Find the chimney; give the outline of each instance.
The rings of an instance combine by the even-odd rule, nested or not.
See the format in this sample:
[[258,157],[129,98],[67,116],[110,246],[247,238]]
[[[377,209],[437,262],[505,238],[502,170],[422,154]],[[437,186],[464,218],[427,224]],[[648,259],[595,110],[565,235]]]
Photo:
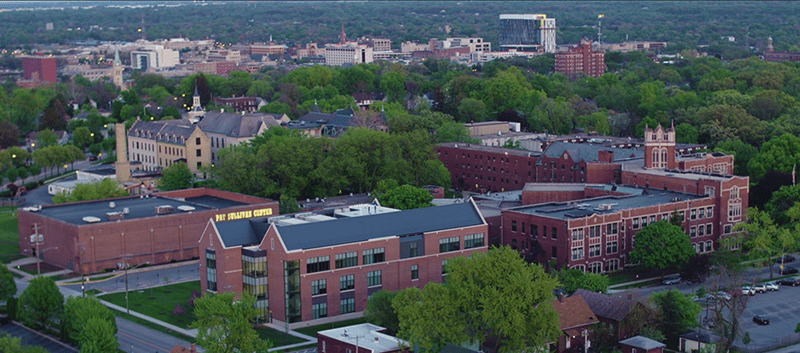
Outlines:
[[377,336],[374,338],[376,343],[377,341],[378,343],[379,339]]
[[559,293],[558,298],[559,302],[562,302],[563,303],[564,296],[563,293]]
[[195,343],[191,343],[190,352],[191,353],[197,353],[196,347]]

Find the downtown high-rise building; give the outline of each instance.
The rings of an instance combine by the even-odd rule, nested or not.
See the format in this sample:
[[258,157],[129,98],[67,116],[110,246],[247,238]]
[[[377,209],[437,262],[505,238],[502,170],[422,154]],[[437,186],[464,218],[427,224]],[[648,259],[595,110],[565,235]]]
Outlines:
[[556,25],[555,18],[549,18],[544,14],[500,14],[500,21],[499,43],[501,48],[506,50],[511,49],[515,49],[519,51],[542,51],[548,53],[554,53],[556,48]]

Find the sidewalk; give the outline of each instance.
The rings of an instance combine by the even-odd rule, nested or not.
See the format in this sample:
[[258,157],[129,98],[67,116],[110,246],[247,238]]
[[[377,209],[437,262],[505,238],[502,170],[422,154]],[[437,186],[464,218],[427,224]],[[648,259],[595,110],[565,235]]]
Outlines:
[[110,308],[124,313],[128,313],[131,315],[166,328],[184,335],[193,338],[197,338],[197,329],[184,329],[168,323],[152,318],[146,315],[141,314],[135,311],[127,311],[126,308],[105,301],[99,298],[100,303]]
[[317,339],[314,337],[308,336],[290,329],[287,331],[285,326],[283,326],[273,323],[267,323],[263,325],[275,330],[283,333],[287,333],[292,336],[306,340],[306,342],[304,342],[288,345],[277,347],[270,348],[268,351],[271,352],[281,350],[296,348],[306,346],[312,344],[317,344]]

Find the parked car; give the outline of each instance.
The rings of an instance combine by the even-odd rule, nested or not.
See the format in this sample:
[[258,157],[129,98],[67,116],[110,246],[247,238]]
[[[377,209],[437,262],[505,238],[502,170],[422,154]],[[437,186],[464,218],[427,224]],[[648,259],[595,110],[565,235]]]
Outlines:
[[778,281],[777,282],[779,285],[796,286],[800,285],[800,278],[785,278]]
[[677,276],[669,276],[671,277],[667,277],[661,282],[665,285],[679,284],[681,281],[681,277]]
[[757,283],[759,284],[755,284],[752,288],[756,293],[765,293],[767,290],[766,283]]
[[722,291],[718,292],[717,292],[716,296],[719,297],[726,299],[724,300],[729,300],[731,299],[731,295],[729,293]]
[[798,269],[793,267],[785,266],[781,270],[779,267],[779,274],[782,275],[787,275],[791,274],[798,273]]
[[742,294],[748,295],[751,296],[755,295],[756,291],[751,287],[749,286],[742,286],[741,289]]
[[786,263],[795,261],[795,257],[791,255],[784,255],[775,262],[780,263]]
[[98,157],[96,156],[90,156],[88,160],[91,161],[97,161],[98,159]]
[[764,284],[767,290],[771,291],[775,291],[779,290],[779,286],[777,282],[767,282]]
[[756,315],[753,317],[753,321],[758,324],[761,325],[769,325],[769,319],[764,315]]

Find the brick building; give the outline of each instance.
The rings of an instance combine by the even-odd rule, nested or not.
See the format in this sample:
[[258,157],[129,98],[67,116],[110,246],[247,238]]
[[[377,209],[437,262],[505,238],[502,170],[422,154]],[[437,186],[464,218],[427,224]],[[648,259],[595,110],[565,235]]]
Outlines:
[[41,234],[38,247],[40,258],[45,262],[81,273],[93,273],[110,268],[117,268],[127,254],[127,262],[133,265],[167,263],[173,260],[187,260],[199,257],[198,241],[209,219],[232,218],[245,218],[279,214],[277,201],[212,189],[201,188],[166,192],[148,195],[51,205],[20,210],[18,218],[20,254],[24,256],[36,256],[37,246],[30,241],[33,234]]
[[597,51],[593,50],[591,40],[583,39],[578,46],[568,48],[568,52],[560,52],[555,54],[555,72],[564,74],[571,79],[577,78],[580,72],[592,77],[600,77],[605,73],[606,67],[604,60],[605,51]]
[[57,83],[56,64],[56,59],[53,57],[26,56],[21,59],[22,64],[23,78],[28,80],[39,81],[46,83]]
[[[540,157],[517,150],[471,146],[467,144],[441,144],[435,149],[448,169],[454,186],[482,192],[519,189],[515,179],[526,179],[520,185],[525,185],[520,198],[523,206],[503,210],[499,230],[499,242],[523,252],[530,260],[596,272],[614,271],[627,264],[626,257],[631,248],[634,234],[647,224],[660,220],[668,220],[674,211],[684,217],[683,228],[698,253],[711,252],[720,246],[719,239],[734,234],[734,225],[742,220],[748,201],[748,178],[731,175],[734,157],[717,153],[711,154],[697,153],[682,155],[679,150],[692,150],[686,146],[676,148],[674,128],[646,127],[644,144],[629,148],[609,147],[592,143],[552,142]],[[495,184],[497,177],[504,184]]]
[[210,139],[199,127],[183,120],[143,121],[137,120],[128,131],[127,138],[128,161],[133,162],[141,162],[144,169],[150,171],[160,170],[180,161],[186,163],[189,170],[196,174],[203,165],[210,165],[211,161],[210,150]]
[[258,111],[262,107],[267,105],[267,103],[263,98],[257,97],[234,97],[227,98],[217,97],[212,98],[214,104],[220,106],[220,105],[232,107],[234,111],[239,113],[246,112],[253,113]]
[[402,340],[384,333],[385,328],[368,323],[360,324],[320,331],[317,334],[317,352],[324,353],[344,353],[360,351],[375,353],[408,352],[408,343]]
[[265,218],[225,222],[209,221],[200,239],[200,248],[205,250],[200,265],[202,292],[247,292],[255,296],[262,318],[293,323],[292,327],[320,323],[322,318],[340,316],[336,320],[356,317],[365,309],[368,296],[381,289],[394,291],[413,286],[421,288],[428,282],[442,282],[446,275],[444,266],[449,258],[487,251],[486,241],[487,225],[473,201],[454,205],[399,211],[368,205],[347,208],[326,214],[314,213],[298,214],[292,217]]
[[558,337],[552,350],[557,353],[586,351],[591,345],[592,334],[594,327],[599,321],[595,315],[584,300],[580,295],[573,295],[567,298],[561,295],[556,299],[551,302],[553,310],[558,314],[559,324],[559,328],[563,334]]

